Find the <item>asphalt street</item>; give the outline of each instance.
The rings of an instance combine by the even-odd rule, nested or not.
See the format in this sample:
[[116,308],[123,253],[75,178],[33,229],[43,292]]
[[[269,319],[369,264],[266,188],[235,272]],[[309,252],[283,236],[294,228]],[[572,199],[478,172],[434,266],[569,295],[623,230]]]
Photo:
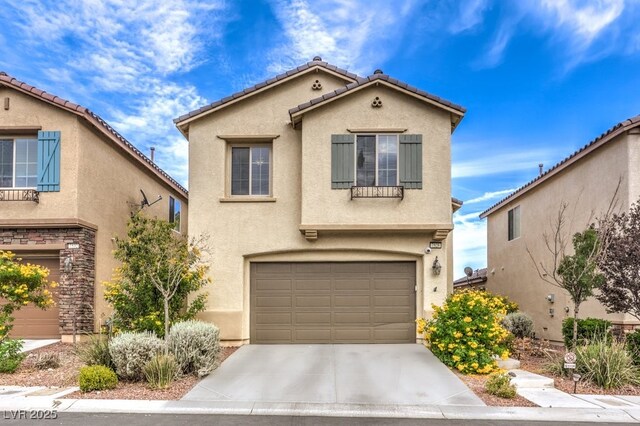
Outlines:
[[618,426],[637,423],[581,423],[568,422],[564,423],[552,422],[496,420],[461,420],[378,418],[326,417],[274,416],[259,416],[255,415],[247,416],[220,415],[140,414],[104,414],[82,413],[59,413],[57,418],[48,420],[0,419],[0,425],[23,425],[32,424],[36,425],[105,426],[123,425],[150,426],[187,425],[191,426],[204,425],[228,426],[243,425],[277,426],[298,425],[308,426],[315,425],[325,426],[344,425],[366,425],[381,426],[393,425],[410,426],[416,425],[467,426],[508,426],[512,425],[531,426],[553,425],[582,426],[605,425],[614,425]]

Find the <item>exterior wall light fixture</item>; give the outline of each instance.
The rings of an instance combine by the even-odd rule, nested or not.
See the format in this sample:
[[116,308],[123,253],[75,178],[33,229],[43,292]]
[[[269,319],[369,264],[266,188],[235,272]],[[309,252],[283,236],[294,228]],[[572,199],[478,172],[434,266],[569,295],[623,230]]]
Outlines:
[[437,256],[436,257],[434,261],[433,260],[432,269],[433,275],[440,275],[442,268]]

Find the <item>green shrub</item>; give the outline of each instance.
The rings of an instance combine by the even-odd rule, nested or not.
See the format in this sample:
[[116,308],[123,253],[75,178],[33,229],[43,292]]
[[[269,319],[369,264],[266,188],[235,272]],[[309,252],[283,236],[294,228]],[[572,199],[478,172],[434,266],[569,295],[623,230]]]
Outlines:
[[[583,345],[589,341],[606,335],[609,342],[611,338],[611,322],[602,319],[592,318],[587,318],[585,319],[578,319],[577,345],[579,346]],[[566,318],[562,324],[562,332],[565,345],[568,349],[572,346],[573,332],[573,318]]]
[[533,332],[533,321],[530,316],[525,313],[521,312],[514,312],[506,315],[502,321],[502,325],[517,338],[522,339],[526,337],[530,337]]
[[164,342],[152,333],[148,332],[137,332],[135,333],[122,333],[114,337],[109,343],[109,351],[116,372],[119,377],[126,380],[138,381],[145,379],[143,368],[153,357],[164,350],[165,346]]
[[546,372],[551,374],[555,376],[565,377],[569,377],[569,370],[564,368],[564,355],[556,352],[545,352],[547,357],[547,361],[543,364],[543,368]]
[[175,356],[179,369],[182,374],[195,374],[201,377],[211,373],[217,366],[217,359],[220,351],[219,336],[219,329],[213,324],[193,320],[174,324],[170,330],[168,340],[169,352]]
[[587,344],[580,346],[576,349],[577,361],[576,371],[581,374],[583,379],[588,380],[605,389],[614,389],[622,387],[629,384],[640,384],[640,370],[633,364],[633,360],[631,356],[627,351],[623,343],[614,341],[610,341],[605,337],[601,336],[594,339]]
[[14,373],[20,365],[26,356],[24,353],[21,353],[23,342],[18,339],[6,339],[0,341],[0,373]]
[[510,383],[510,376],[505,373],[492,373],[485,384],[485,388],[488,393],[502,398],[513,399],[516,395],[516,387]]
[[87,365],[102,365],[113,369],[114,367],[111,357],[109,347],[109,340],[99,333],[98,335],[91,335],[88,341],[77,346],[75,352],[79,359]]
[[178,372],[178,368],[174,355],[168,355],[160,354],[155,356],[145,364],[143,371],[148,383],[152,388],[161,389],[167,388],[168,386],[173,380]]
[[116,387],[118,382],[118,379],[114,371],[107,367],[100,365],[95,365],[91,366],[86,366],[81,368],[79,374],[79,387],[82,392],[87,392],[97,390],[101,390],[112,389]]
[[34,364],[37,369],[41,370],[52,369],[57,369],[60,365],[60,358],[58,353],[52,352],[45,352],[38,355]]
[[640,328],[634,332],[626,335],[626,347],[634,362],[634,364],[640,366]]
[[434,355],[446,365],[457,369],[464,374],[474,373],[486,374],[491,372],[497,368],[494,357],[499,356],[507,359],[509,352],[505,342],[509,335],[508,331],[499,323],[506,314],[505,304],[502,300],[484,291],[472,290],[457,292],[449,296],[441,308],[432,304],[434,313],[432,319],[428,321],[421,319],[417,320],[418,332],[424,335],[425,344],[430,348]]

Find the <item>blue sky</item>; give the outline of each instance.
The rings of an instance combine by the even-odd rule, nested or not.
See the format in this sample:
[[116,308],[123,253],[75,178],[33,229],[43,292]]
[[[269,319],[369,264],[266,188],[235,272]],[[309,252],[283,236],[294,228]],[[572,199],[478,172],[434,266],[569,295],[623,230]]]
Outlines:
[[377,69],[427,91],[468,107],[468,113],[453,136],[453,195],[466,202],[455,218],[455,276],[461,276],[464,266],[483,267],[486,261],[486,224],[477,215],[508,193],[536,176],[539,162],[549,167],[614,124],[640,112],[640,0],[455,0],[447,1],[329,0],[221,1],[176,0],[160,2],[153,0],[4,0],[0,13],[0,69],[26,82],[83,105],[100,115],[144,151],[156,145],[158,163],[187,186],[187,141],[174,129],[172,118],[319,56],[332,63],[365,76]]

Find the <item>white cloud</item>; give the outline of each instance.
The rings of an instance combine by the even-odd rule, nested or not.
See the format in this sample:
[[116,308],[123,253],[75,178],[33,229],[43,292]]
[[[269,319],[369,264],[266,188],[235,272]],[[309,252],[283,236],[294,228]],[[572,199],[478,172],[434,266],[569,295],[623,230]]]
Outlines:
[[[54,91],[57,95],[72,90],[76,96],[71,98],[94,110],[99,109],[110,112],[104,118],[143,151],[148,153],[149,146],[157,146],[158,164],[185,184],[187,180],[187,153],[181,137],[173,125],[171,119],[205,104],[194,86],[180,81],[179,76],[199,65],[205,45],[219,39],[223,27],[220,12],[224,7],[224,1],[182,0],[159,2],[152,0],[125,1],[121,0],[61,0],[53,3],[41,0],[25,0],[11,8],[3,8],[0,17],[12,23],[20,34],[16,39],[26,48],[30,48],[37,52],[45,46],[48,54],[41,54],[40,62],[46,63],[47,75],[43,77],[66,88]],[[110,98],[116,101],[111,103],[104,102]]]
[[281,72],[308,61],[317,55],[330,62],[358,73],[367,75],[372,73],[373,69],[386,61],[399,46],[403,33],[411,28],[405,23],[415,9],[416,3],[412,1],[405,1],[400,8],[395,3],[384,0],[333,0],[312,3],[306,0],[279,0],[272,3],[275,14],[284,31],[285,41],[271,52],[270,72]]
[[474,269],[478,269],[486,266],[486,221],[479,220],[480,211],[464,214],[457,212],[453,216],[454,222],[453,242],[454,252],[454,280],[464,275],[463,269],[468,266]]
[[480,203],[494,199],[503,197],[510,194],[515,191],[515,188],[509,189],[490,192],[486,192],[482,195],[478,197],[468,200],[464,201],[465,205]]
[[468,0],[467,2],[458,2],[458,14],[449,26],[449,31],[455,34],[471,30],[478,26],[482,22],[484,13],[489,6],[489,0]]
[[504,152],[493,155],[461,161],[455,161],[452,166],[452,178],[476,177],[492,175],[517,171],[529,170],[536,171],[539,163],[550,164],[551,160],[554,156],[552,152],[547,150],[530,150],[532,151],[509,152]]

